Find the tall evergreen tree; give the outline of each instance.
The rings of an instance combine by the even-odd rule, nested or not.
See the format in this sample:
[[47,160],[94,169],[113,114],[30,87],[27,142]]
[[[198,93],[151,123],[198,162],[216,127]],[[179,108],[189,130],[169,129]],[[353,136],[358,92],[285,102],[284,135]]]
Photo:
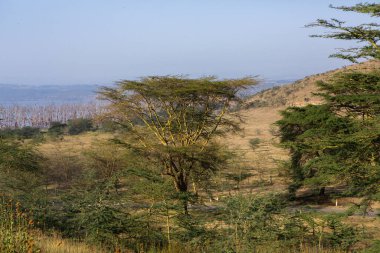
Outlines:
[[[293,193],[302,185],[321,187],[334,184],[346,185],[346,192],[354,195],[365,196],[369,199],[379,198],[380,189],[380,71],[367,72],[347,71],[333,76],[330,80],[318,83],[320,91],[316,95],[322,96],[326,102],[321,105],[311,105],[299,108],[289,108],[282,112],[283,118],[276,123],[280,126],[281,143],[291,150],[291,158],[290,173],[293,179],[293,183],[290,188]],[[309,25],[327,28],[337,31],[326,35],[313,35],[317,37],[359,41],[368,43],[362,47],[347,49],[332,56],[355,61],[364,58],[380,60],[379,42],[380,38],[379,24],[373,23],[356,26],[345,26],[345,23],[336,19],[328,20],[319,20]],[[374,19],[380,16],[380,4],[370,4],[366,3],[348,7],[333,7],[339,10],[370,14]]]

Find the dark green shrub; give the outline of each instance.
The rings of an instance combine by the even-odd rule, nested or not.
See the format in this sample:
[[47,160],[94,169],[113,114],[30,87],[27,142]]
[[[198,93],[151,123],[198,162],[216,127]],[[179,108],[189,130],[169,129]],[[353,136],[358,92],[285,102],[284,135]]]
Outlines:
[[93,130],[93,124],[91,119],[79,118],[77,119],[73,119],[68,121],[68,134],[72,135],[76,135],[84,132]]
[[5,129],[1,129],[0,132],[0,138],[5,139],[15,138],[16,134],[15,136],[15,132],[14,129],[8,128],[3,128]]
[[366,249],[363,253],[375,253],[380,252],[380,240],[376,240],[370,248]]
[[251,148],[253,149],[257,149],[258,148],[260,143],[261,143],[261,139],[259,138],[252,138],[254,139],[250,139],[249,143]]
[[40,129],[38,128],[27,126],[19,129],[15,129],[17,137],[20,139],[30,139],[39,138],[41,135]]
[[331,215],[326,217],[327,226],[331,232],[326,235],[326,240],[327,244],[331,244],[329,245],[334,248],[338,248],[346,250],[350,250],[353,245],[359,241],[359,235],[357,230],[353,227],[342,222],[341,217],[335,215]]
[[51,122],[48,130],[48,134],[53,137],[58,137],[64,134],[65,129],[67,126],[67,125],[60,122]]
[[102,120],[100,127],[98,128],[102,131],[107,132],[114,132],[120,129],[120,126],[114,122],[109,120],[105,120],[103,122]]
[[36,139],[42,137],[41,130],[38,128],[27,126],[25,127],[19,128],[14,129],[10,128],[1,129],[0,132],[0,138],[7,139]]

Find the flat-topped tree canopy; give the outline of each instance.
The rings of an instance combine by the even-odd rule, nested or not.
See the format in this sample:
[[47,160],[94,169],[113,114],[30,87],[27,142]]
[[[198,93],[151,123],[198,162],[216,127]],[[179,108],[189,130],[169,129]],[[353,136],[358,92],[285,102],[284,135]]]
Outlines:
[[236,125],[232,119],[232,114],[228,119],[224,117],[225,113],[242,100],[237,93],[248,86],[257,84],[257,81],[250,77],[239,79],[232,79],[220,80],[215,77],[207,77],[195,79],[188,78],[181,76],[155,76],[153,77],[146,77],[136,81],[127,80],[118,82],[116,88],[111,88],[105,87],[100,92],[101,98],[108,100],[110,103],[108,116],[118,123],[130,126],[136,126],[137,121],[154,131],[162,145],[178,145],[179,143],[184,146],[194,144],[202,139],[210,139],[212,135],[224,128],[234,129]]
[[118,87],[127,91],[131,91],[153,97],[159,97],[168,99],[176,97],[193,99],[197,96],[203,96],[207,95],[218,96],[233,99],[237,99],[236,93],[240,90],[246,88],[246,86],[256,84],[257,82],[251,78],[220,80],[213,76],[210,76],[201,78],[193,79],[182,76],[151,76],[142,78],[138,81],[125,80],[118,83]]
[[[194,193],[196,193],[196,184],[208,180],[213,173],[226,164],[227,155],[222,152],[217,143],[212,140],[232,131],[238,131],[240,120],[239,113],[232,110],[241,100],[239,92],[248,86],[257,84],[256,80],[250,77],[239,79],[219,79],[215,77],[189,78],[182,76],[153,76],[142,78],[138,80],[127,80],[119,82],[115,88],[102,88],[100,92],[101,98],[109,101],[108,111],[105,117],[128,129],[128,137],[122,140],[129,147],[139,152],[146,159],[150,159],[161,165],[161,174],[171,177],[178,192],[187,195],[189,191],[189,184],[192,182]],[[187,214],[187,198],[184,198],[184,210]]]

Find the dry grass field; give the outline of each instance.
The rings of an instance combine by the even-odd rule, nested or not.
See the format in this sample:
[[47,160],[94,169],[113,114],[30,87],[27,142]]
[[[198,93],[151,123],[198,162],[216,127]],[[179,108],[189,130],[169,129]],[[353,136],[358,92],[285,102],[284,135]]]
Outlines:
[[65,239],[57,235],[53,236],[48,236],[40,235],[36,238],[38,238],[37,245],[41,250],[42,253],[96,253],[100,253],[105,252],[97,248],[93,247],[92,247],[82,242],[73,240]]
[[112,136],[111,134],[99,132],[87,132],[87,133],[79,135],[66,136],[59,140],[55,140],[49,141],[42,143],[39,147],[39,151],[46,156],[50,157],[59,154],[63,153],[69,155],[80,155],[84,151],[89,149],[94,146],[95,143],[100,143],[109,140]]

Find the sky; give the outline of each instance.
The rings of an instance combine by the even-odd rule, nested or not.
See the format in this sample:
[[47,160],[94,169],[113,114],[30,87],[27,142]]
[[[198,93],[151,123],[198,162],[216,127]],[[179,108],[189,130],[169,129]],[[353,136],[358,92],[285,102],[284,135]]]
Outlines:
[[7,84],[48,85],[95,84],[104,85],[125,79],[133,79],[150,75],[188,75],[192,77],[215,75],[221,78],[237,78],[247,76],[258,76],[262,79],[297,79],[350,64],[346,61],[328,58],[338,48],[353,46],[352,42],[310,38],[309,35],[320,32],[318,29],[304,28],[304,25],[312,22],[319,18],[339,18],[353,24],[368,22],[374,20],[362,14],[352,14],[330,9],[329,5],[351,5],[361,2],[352,0],[144,0],[0,0],[0,83]]

